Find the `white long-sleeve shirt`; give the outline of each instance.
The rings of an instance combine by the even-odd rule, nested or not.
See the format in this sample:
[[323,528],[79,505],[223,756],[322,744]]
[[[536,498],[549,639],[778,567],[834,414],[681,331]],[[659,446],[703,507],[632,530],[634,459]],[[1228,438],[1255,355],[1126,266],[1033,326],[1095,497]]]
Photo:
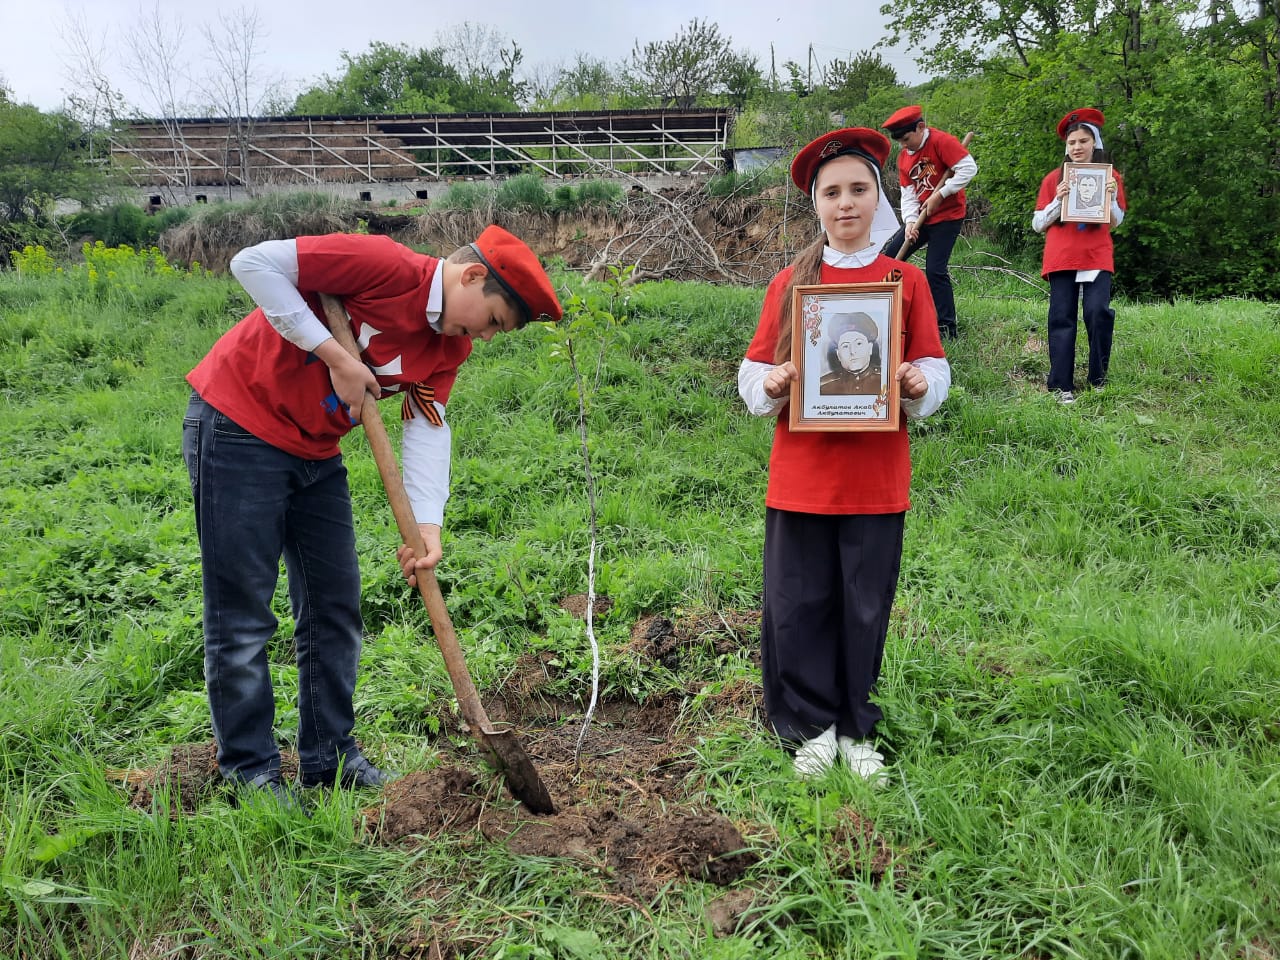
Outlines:
[[[1036,210],[1033,215],[1032,226],[1034,231],[1040,234],[1045,234],[1051,226],[1059,222],[1061,211],[1061,199],[1055,196],[1044,208]],[[1111,203],[1111,227],[1118,227],[1123,220],[1126,212],[1119,206],[1118,200],[1113,196]],[[1097,279],[1100,271],[1096,269],[1077,271],[1075,280],[1079,283],[1090,283]]]
[[[1061,209],[1061,200],[1055,196],[1045,208],[1036,210],[1033,215],[1032,226],[1034,231],[1041,234],[1045,234],[1051,226],[1059,221]],[[1111,227],[1118,227],[1124,218],[1125,212],[1113,195],[1111,202]]]

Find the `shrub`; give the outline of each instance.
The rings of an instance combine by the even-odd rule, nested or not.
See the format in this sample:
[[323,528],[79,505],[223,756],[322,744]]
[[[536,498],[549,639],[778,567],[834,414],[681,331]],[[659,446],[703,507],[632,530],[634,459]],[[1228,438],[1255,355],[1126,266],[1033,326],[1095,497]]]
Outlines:
[[444,195],[433,202],[434,208],[441,210],[474,211],[490,207],[494,204],[495,196],[494,188],[485,184],[470,182],[460,182],[452,185]]
[[610,209],[621,205],[625,199],[625,194],[621,185],[614,181],[598,180],[589,180],[575,186],[567,183],[556,186],[551,197],[551,209],[559,213],[571,213],[577,211],[591,209]]
[[580,184],[576,189],[576,198],[579,206],[586,207],[612,208],[621,204],[624,200],[624,191],[621,185],[615,181],[591,180]]
[[172,262],[185,264],[199,262],[214,270],[224,270],[231,257],[240,249],[263,241],[352,230],[356,223],[356,208],[353,202],[325,194],[301,193],[276,193],[241,203],[215,203],[203,208],[178,227],[165,233],[161,247]]
[[[0,218],[0,252],[16,252],[28,247],[41,247],[51,249],[59,249],[65,253],[67,249],[64,240],[54,228],[50,225],[29,220],[23,221],[8,221]],[[10,257],[0,255],[0,270],[10,265]]]
[[55,260],[44,246],[27,244],[22,250],[10,250],[10,257],[13,267],[21,275],[30,277],[54,275],[58,268]]
[[126,246],[141,247],[156,244],[164,231],[185,222],[191,215],[190,207],[171,207],[149,216],[138,206],[128,203],[119,203],[102,210],[85,211],[68,217],[66,224],[68,232],[75,236],[86,236],[101,241],[108,247]]
[[576,200],[573,188],[570,184],[559,184],[552,193],[552,209],[557,212],[569,212],[576,208]]
[[706,188],[708,195],[714,198],[723,198],[733,196],[741,197],[758,195],[766,189],[786,183],[788,170],[783,165],[770,165],[759,170],[746,173],[731,172],[709,178]]
[[523,174],[504,181],[496,192],[496,204],[500,209],[527,212],[543,212],[549,209],[552,202],[541,177],[535,174]]

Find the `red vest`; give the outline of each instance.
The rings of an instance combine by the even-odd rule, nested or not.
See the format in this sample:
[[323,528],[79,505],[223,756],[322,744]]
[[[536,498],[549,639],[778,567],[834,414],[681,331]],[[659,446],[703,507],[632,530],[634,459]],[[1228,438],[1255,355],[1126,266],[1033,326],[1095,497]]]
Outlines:
[[[364,361],[375,371],[385,396],[415,383],[431,388],[437,401],[446,402],[460,364],[470,355],[472,344],[468,337],[445,337],[430,328],[425,313],[432,276],[442,261],[419,254],[386,237],[344,234],[297,238],[300,291],[318,317],[325,318],[316,294],[323,292],[343,297]],[[291,344],[275,330],[258,307],[223,335],[186,379],[208,403],[260,439],[298,457],[317,461],[339,453],[338,440],[353,427],[332,388],[327,366],[315,356]]]

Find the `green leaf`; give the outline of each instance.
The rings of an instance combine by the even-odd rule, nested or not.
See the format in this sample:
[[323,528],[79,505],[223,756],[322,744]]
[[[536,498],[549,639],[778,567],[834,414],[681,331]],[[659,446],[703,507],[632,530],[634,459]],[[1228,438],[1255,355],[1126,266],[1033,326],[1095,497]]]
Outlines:
[[570,954],[583,960],[604,960],[606,954],[600,937],[595,932],[559,926],[552,926],[544,932],[544,936],[554,944]]
[[22,894],[27,897],[34,898],[46,898],[53,895],[57,889],[56,885],[46,881],[36,880],[28,880],[19,887]]
[[41,837],[33,846],[30,857],[37,862],[45,863],[50,862],[65,853],[80,846],[101,831],[98,827],[78,827],[71,830]]

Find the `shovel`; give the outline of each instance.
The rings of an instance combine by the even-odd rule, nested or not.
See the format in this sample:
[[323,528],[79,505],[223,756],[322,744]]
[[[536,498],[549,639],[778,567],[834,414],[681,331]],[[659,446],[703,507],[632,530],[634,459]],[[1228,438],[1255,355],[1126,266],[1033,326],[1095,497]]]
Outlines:
[[[423,599],[464,719],[490,764],[503,775],[512,794],[535,813],[555,814],[555,807],[531,760],[513,731],[494,729],[484,710],[469,672],[433,570],[416,572],[417,587]],[[374,394],[366,391],[360,417],[403,541],[419,558],[427,554]],[[360,354],[341,300],[326,294],[320,294],[328,325],[336,340],[358,359]]]

